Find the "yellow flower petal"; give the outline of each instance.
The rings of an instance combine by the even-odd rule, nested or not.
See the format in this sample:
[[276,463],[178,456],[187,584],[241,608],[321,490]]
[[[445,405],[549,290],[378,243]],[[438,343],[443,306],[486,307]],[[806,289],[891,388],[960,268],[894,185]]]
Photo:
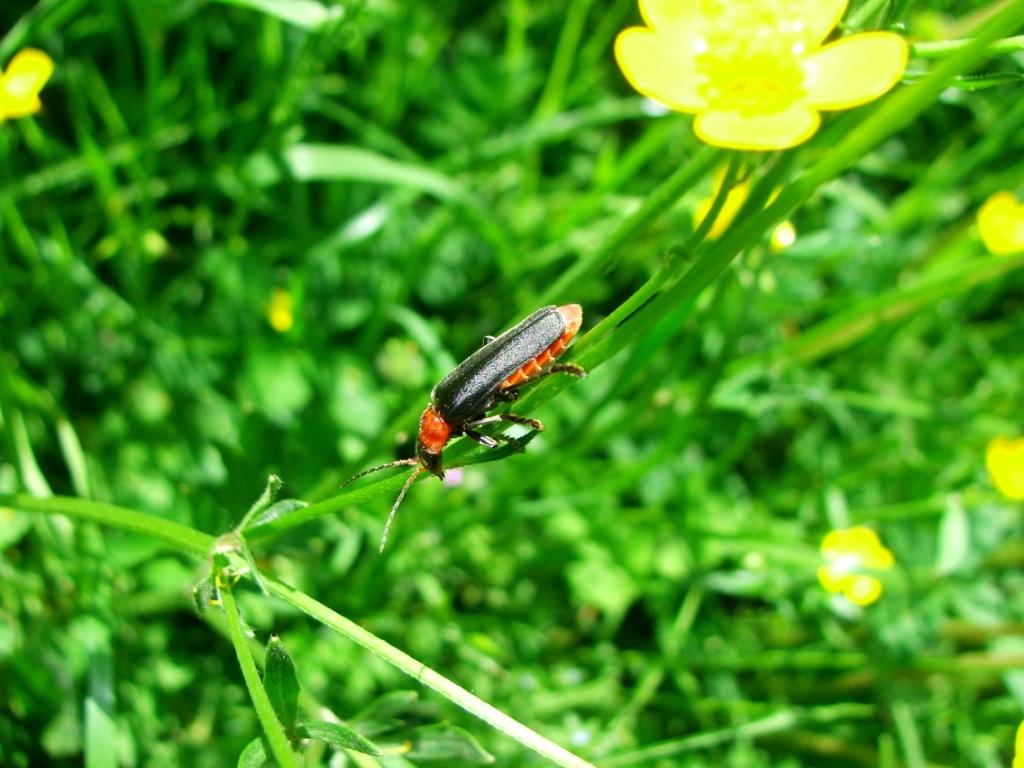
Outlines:
[[621,32],[616,39],[614,52],[620,68],[632,86],[642,94],[656,100],[677,111],[692,112],[705,107],[705,101],[698,91],[698,81],[692,48],[687,48],[687,40],[679,40],[673,36],[656,34],[647,28],[633,27]]
[[884,570],[890,568],[894,565],[894,557],[891,551],[889,550],[879,542],[876,547],[864,553],[862,557],[862,563],[864,567],[879,570]]
[[847,537],[848,530],[844,529],[831,530],[823,539],[820,548],[824,557],[827,559],[843,554],[846,550],[844,543]]
[[1024,438],[1012,439],[997,437],[990,441],[986,450],[986,464],[992,484],[999,492],[1013,500],[1024,500]]
[[804,4],[800,18],[800,22],[806,25],[811,42],[815,44],[820,44],[832,29],[836,27],[845,12],[847,5],[847,0],[807,0]]
[[41,107],[38,94],[52,74],[54,67],[53,62],[47,54],[37,49],[24,49],[14,56],[0,80],[0,117],[21,117],[38,111]]
[[885,587],[879,579],[871,575],[857,572],[862,569],[886,570],[894,565],[894,556],[881,542],[876,532],[865,526],[855,526],[847,529],[830,531],[822,540],[821,551],[826,563],[818,568],[818,579],[827,591],[842,595],[854,605],[865,606],[877,601]]
[[821,122],[818,113],[796,103],[785,110],[763,114],[746,114],[735,111],[711,111],[699,114],[695,121],[694,130],[703,142],[716,146],[741,150],[762,151],[787,148],[800,144],[814,134]]
[[854,526],[844,531],[843,546],[846,551],[851,551],[859,553],[858,554],[871,551],[881,545],[880,539],[874,530],[866,526]]
[[1017,728],[1015,743],[1015,749],[1012,768],[1024,768],[1024,720]]
[[642,17],[648,26],[657,29],[672,27],[695,29],[696,25],[695,21],[701,13],[701,0],[639,0],[639,6]]
[[844,590],[844,596],[852,603],[859,606],[867,606],[877,601],[882,593],[883,587],[880,581],[876,578],[864,575],[852,575],[849,582]]
[[980,236],[989,252],[996,255],[1006,255],[1024,250],[1024,205],[1019,204],[1013,194],[1007,191],[994,193],[979,209],[977,223]]
[[846,575],[839,573],[828,566],[823,565],[818,568],[817,575],[819,581],[826,590],[833,593],[838,593],[842,590]]
[[903,75],[908,57],[908,46],[901,36],[885,32],[870,32],[845,38],[824,47],[803,61],[807,104],[815,108],[832,110],[849,108],[877,98],[893,87]]

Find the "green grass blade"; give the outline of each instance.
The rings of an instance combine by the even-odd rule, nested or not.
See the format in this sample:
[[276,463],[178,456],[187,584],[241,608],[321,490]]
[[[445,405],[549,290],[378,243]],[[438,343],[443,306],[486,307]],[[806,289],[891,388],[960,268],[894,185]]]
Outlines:
[[307,31],[314,31],[328,23],[337,20],[345,12],[341,6],[327,7],[314,0],[211,0],[224,4],[252,10]]

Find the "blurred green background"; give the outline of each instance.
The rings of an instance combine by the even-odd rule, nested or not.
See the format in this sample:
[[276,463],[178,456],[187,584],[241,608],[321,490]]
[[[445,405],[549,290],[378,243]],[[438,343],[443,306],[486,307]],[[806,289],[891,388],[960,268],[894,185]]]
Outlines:
[[[448,486],[429,478],[413,486],[383,556],[376,547],[394,487],[256,548],[259,567],[296,586],[597,765],[854,766],[1005,766],[1024,707],[1024,528],[1020,506],[992,490],[983,461],[988,440],[1024,430],[1024,279],[1016,257],[988,256],[973,227],[976,210],[997,189],[1024,191],[1024,106],[1020,52],[987,62],[988,88],[956,83],[921,117],[820,190],[792,218],[799,237],[788,250],[749,249],[703,292],[532,414],[548,425],[522,455],[469,467]],[[634,1],[261,3],[182,0],[8,0],[0,9],[0,62],[28,44],[47,51],[57,66],[38,115],[0,126],[0,491],[91,497],[177,521],[215,536],[233,527],[275,473],[291,498],[327,499],[352,472],[412,453],[417,417],[433,384],[480,343],[545,303],[582,303],[585,331],[629,298],[693,228],[693,210],[715,190],[710,172],[615,252],[610,268],[590,269],[563,294],[549,296],[552,283],[606,240],[658,185],[699,152],[686,116],[662,114],[629,90],[610,53],[615,33],[640,19]],[[204,565],[145,536],[0,508],[0,765],[231,766],[260,729],[216,610],[197,617],[190,595]],[[465,730],[504,767],[546,763],[375,657],[280,602],[240,586],[241,611],[261,642],[279,633],[313,702],[352,722],[389,721],[377,743],[399,747],[416,726],[449,722]],[[868,523],[896,556],[880,601],[860,611],[818,585],[819,542],[830,529]],[[867,29],[899,23],[920,34],[954,38],[987,3],[852,2]],[[369,757],[311,750],[308,765],[466,765],[474,753]],[[826,130],[790,158],[794,173],[826,155],[837,135]],[[914,59],[908,81],[935,65]],[[636,750],[668,742],[664,755]]]

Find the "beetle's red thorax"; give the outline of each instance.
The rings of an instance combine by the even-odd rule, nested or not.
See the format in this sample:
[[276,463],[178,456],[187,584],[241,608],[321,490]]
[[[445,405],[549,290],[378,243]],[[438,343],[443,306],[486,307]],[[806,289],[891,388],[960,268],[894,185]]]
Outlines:
[[452,427],[432,406],[428,406],[421,414],[418,437],[418,442],[423,451],[432,454],[439,454],[450,439]]
[[557,311],[562,318],[565,326],[563,333],[546,349],[536,357],[526,363],[502,382],[498,389],[507,389],[523,383],[540,374],[544,368],[563,354],[569,343],[578,332],[582,321],[582,307],[578,304],[558,306]]

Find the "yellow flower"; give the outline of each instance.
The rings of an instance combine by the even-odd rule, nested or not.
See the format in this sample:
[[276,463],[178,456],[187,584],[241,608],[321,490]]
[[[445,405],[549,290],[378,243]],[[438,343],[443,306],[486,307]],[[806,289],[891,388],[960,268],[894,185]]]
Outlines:
[[858,572],[864,569],[887,570],[894,565],[894,556],[880,541],[878,536],[872,529],[862,526],[856,526],[851,528],[832,531],[826,535],[821,544],[821,552],[826,564],[818,568],[818,578],[823,587],[830,592],[843,595],[850,602],[859,606],[872,605],[881,595],[884,588],[877,577]]
[[53,61],[42,51],[30,48],[22,50],[13,57],[6,69],[0,76],[0,123],[9,118],[16,118],[36,113],[42,108],[38,95],[54,70]]
[[[732,223],[749,195],[751,185],[747,180],[734,185],[730,190],[717,216],[708,233],[709,238],[716,239],[722,235]],[[720,169],[715,176],[713,192],[698,204],[693,213],[693,224],[695,229],[709,212],[724,180],[724,169]],[[771,246],[773,251],[780,251],[792,244],[796,238],[796,230],[790,221],[786,220],[777,226],[771,236]]]
[[985,246],[993,255],[1004,255],[1024,251],[1024,205],[1018,203],[1014,195],[1008,191],[1000,191],[989,197],[979,210],[977,218],[978,229]]
[[1024,768],[1024,721],[1022,721],[1017,730],[1015,742],[1015,749],[1013,761],[1011,768]]
[[614,50],[619,65],[630,84],[641,93],[677,111],[698,114],[693,127],[699,138],[710,145],[747,150],[788,149],[813,136],[820,123],[820,110],[847,109],[878,98],[896,84],[904,72],[909,49],[901,36],[883,31],[856,34],[822,46],[822,42],[843,16],[848,0],[638,0],[646,27],[631,27],[619,33]]
[[285,333],[292,328],[294,321],[293,309],[294,305],[293,298],[288,291],[281,289],[275,289],[272,294],[268,305],[267,314],[268,321],[274,330],[280,333]]
[[1013,439],[1002,437],[996,437],[989,442],[986,452],[986,464],[992,484],[1003,494],[1012,500],[1024,500],[1024,437]]

